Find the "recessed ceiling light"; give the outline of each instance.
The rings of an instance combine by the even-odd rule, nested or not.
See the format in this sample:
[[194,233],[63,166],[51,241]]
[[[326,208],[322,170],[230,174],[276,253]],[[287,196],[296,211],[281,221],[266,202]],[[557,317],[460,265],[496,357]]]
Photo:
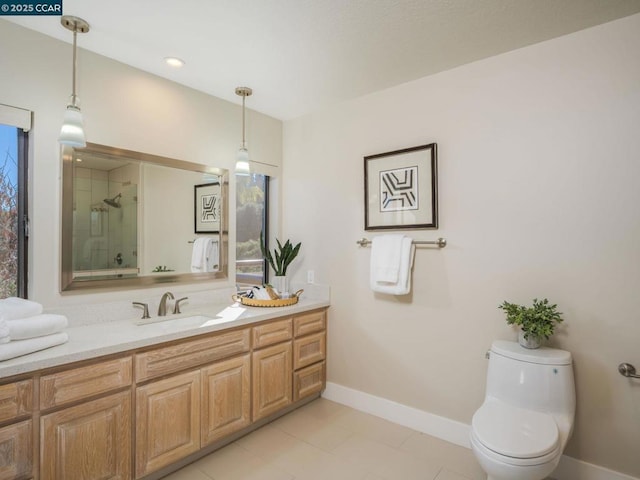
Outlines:
[[185,63],[184,61],[176,57],[165,57],[164,60],[166,64],[170,66],[175,68],[179,68],[183,66]]

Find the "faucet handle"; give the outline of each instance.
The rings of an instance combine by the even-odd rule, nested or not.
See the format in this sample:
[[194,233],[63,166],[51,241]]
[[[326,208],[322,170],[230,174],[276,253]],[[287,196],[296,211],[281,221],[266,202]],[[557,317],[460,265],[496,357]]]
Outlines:
[[142,319],[149,319],[150,317],[147,303],[137,302],[133,302],[131,303],[135,306],[142,306],[143,308],[143,314]]
[[179,314],[181,313],[180,308],[180,302],[185,301],[183,300],[188,300],[188,297],[184,297],[175,301],[173,313],[175,314]]

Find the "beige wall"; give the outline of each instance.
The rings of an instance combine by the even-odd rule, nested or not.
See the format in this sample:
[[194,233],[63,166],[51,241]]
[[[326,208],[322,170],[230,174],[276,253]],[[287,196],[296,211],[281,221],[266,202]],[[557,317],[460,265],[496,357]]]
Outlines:
[[[283,230],[290,239],[303,242],[303,260],[291,268],[298,282],[306,280],[306,270],[314,270],[317,283],[331,284],[332,298],[328,380],[468,424],[482,401],[487,363],[483,355],[494,339],[516,339],[497,306],[504,300],[522,303],[545,297],[558,304],[567,321],[553,342],[574,354],[578,406],[575,432],[566,452],[572,457],[640,477],[640,383],[619,376],[616,365],[625,360],[640,366],[638,299],[640,283],[640,14],[459,68],[341,104],[284,124]],[[374,295],[368,287],[370,249],[356,246],[357,238],[377,235],[363,230],[363,156],[434,142],[439,144],[440,230],[409,232],[416,239],[448,238],[445,250],[420,248],[416,254],[412,296],[396,298]]]
[[[88,141],[230,169],[235,166],[235,154],[241,141],[241,107],[80,49],[79,56],[78,84]],[[64,296],[59,296],[60,228],[60,186],[61,164],[57,140],[64,110],[71,92],[71,45],[0,20],[0,103],[31,110],[35,113],[32,133],[30,201],[31,223],[29,288],[31,297],[48,307],[118,299],[132,299],[137,296],[153,294],[154,289],[137,292],[128,291],[116,293]],[[247,136],[252,156],[264,162],[280,165],[282,156],[282,125],[280,121],[249,110],[247,117]],[[231,207],[230,230],[231,246],[235,240],[235,216]],[[197,287],[227,286],[235,283],[231,275],[231,280]],[[195,288],[191,285],[171,289],[191,291]],[[231,181],[231,200],[236,192]],[[171,228],[171,219],[167,219],[167,228]]]

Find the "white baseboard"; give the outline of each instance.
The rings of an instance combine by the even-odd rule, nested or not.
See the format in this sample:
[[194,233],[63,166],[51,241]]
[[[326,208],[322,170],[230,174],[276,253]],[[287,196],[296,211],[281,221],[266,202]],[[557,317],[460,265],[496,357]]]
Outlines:
[[329,400],[346,405],[360,411],[388,420],[392,422],[442,439],[451,443],[470,448],[469,437],[470,429],[469,425],[436,415],[392,401],[333,383],[327,382],[323,397]]
[[563,455],[558,466],[552,475],[557,480],[640,480],[636,477],[633,477],[619,472],[613,471],[597,465],[592,464]]
[[[470,449],[469,437],[470,425],[433,414],[386,399],[330,382],[327,382],[325,390],[321,396],[327,399],[392,422]],[[551,477],[557,480],[640,480],[633,477],[563,455],[558,467]]]

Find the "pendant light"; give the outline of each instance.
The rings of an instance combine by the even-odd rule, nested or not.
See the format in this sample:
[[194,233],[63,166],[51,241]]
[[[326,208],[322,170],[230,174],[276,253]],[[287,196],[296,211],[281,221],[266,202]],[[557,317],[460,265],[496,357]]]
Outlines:
[[245,136],[245,99],[252,94],[252,89],[248,87],[237,87],[235,91],[236,94],[242,97],[242,143],[240,148],[237,153],[235,171],[236,175],[248,175],[250,172],[250,163],[248,151],[246,147]]
[[67,107],[65,112],[64,119],[59,138],[59,144],[77,147],[85,147],[86,143],[83,125],[82,114],[79,105],[79,100],[76,94],[77,43],[77,33],[84,33],[88,32],[90,28],[88,23],[80,18],[72,16],[62,16],[61,23],[64,27],[73,32],[73,65],[72,88],[72,94],[70,98],[70,103]]

